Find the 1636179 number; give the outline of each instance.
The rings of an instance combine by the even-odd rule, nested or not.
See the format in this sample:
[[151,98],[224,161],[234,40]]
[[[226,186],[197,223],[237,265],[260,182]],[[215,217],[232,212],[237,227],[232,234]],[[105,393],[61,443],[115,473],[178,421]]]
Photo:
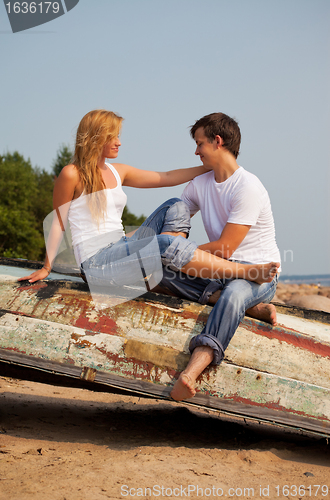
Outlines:
[[57,14],[60,10],[60,6],[59,2],[44,1],[38,2],[23,2],[13,1],[5,4],[7,9],[8,14],[46,14],[50,13]]
[[281,486],[277,485],[275,488],[277,497],[287,497],[288,495],[292,496],[305,497],[303,496],[310,497],[328,497],[329,489],[327,485],[311,485],[307,486],[301,485],[287,485]]
[[74,8],[79,2],[79,0],[59,0],[55,1],[49,0],[25,0],[21,1],[13,0],[3,0],[6,7],[6,11],[13,33],[20,32],[52,21],[66,14]]

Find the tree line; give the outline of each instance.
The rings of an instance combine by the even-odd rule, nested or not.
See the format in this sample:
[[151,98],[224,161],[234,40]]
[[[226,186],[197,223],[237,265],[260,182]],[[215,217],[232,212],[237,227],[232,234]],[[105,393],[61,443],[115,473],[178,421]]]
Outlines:
[[[45,245],[43,231],[43,222],[46,216],[53,210],[52,203],[53,184],[64,166],[70,163],[72,156],[72,152],[68,146],[62,145],[59,149],[51,168],[51,172],[32,166],[30,159],[26,160],[19,152],[8,153],[0,157],[0,256],[5,257],[22,258],[34,260],[43,260],[45,251]],[[145,218],[144,214],[138,217],[133,214],[125,207],[123,214],[123,221],[124,227],[141,225]]]

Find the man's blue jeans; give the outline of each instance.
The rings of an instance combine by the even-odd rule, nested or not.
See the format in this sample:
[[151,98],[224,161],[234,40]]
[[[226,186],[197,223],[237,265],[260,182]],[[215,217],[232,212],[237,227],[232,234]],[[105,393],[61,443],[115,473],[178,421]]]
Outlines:
[[134,284],[140,281],[146,276],[153,275],[150,285],[155,286],[162,277],[163,266],[167,266],[173,270],[177,271],[191,260],[197,247],[196,242],[191,242],[181,236],[175,236],[159,234],[164,231],[189,233],[190,227],[190,214],[187,206],[181,199],[173,198],[165,202],[152,213],[132,237],[123,237],[115,243],[111,243],[83,262],[81,268],[87,279],[89,286],[105,287],[109,293],[115,293],[117,287]]
[[216,365],[220,364],[224,357],[224,352],[233,336],[239,324],[243,318],[246,310],[262,302],[267,303],[271,301],[275,294],[277,285],[277,275],[271,283],[265,283],[261,285],[241,279],[221,280],[213,280],[198,278],[193,278],[182,273],[175,273],[170,269],[166,268],[163,273],[163,278],[160,284],[161,287],[166,288],[176,295],[205,304],[213,293],[220,289],[221,293],[219,300],[217,301],[212,310],[205,326],[200,334],[191,339],[189,347],[191,354],[196,347],[203,346],[208,346],[212,348],[214,352],[214,357],[212,363]]

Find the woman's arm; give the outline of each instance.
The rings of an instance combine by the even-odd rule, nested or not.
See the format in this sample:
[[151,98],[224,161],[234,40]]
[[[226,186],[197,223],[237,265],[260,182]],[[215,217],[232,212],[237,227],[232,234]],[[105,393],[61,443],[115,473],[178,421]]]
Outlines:
[[28,280],[32,283],[36,281],[44,279],[49,275],[65,230],[67,221],[67,217],[71,202],[74,196],[75,190],[79,182],[79,175],[74,165],[69,165],[63,168],[55,184],[53,194],[53,208],[54,208],[52,224],[46,245],[46,253],[44,265],[40,270],[36,271],[30,275],[21,278],[17,281]]
[[165,172],[158,172],[145,170],[141,170],[131,166],[122,164],[113,164],[117,168],[122,180],[122,185],[139,188],[148,188],[167,187],[174,186],[185,183],[202,174],[208,170],[203,166],[193,167],[173,170]]

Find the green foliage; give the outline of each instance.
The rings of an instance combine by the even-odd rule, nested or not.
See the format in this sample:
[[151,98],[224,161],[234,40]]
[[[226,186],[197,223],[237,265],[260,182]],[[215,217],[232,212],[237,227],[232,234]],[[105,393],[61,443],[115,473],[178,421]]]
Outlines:
[[33,212],[35,216],[37,223],[37,227],[39,231],[43,234],[43,222],[45,218],[48,214],[52,212],[53,208],[53,200],[54,176],[50,174],[44,170],[40,170],[39,168],[35,168],[35,172],[37,187],[38,196],[37,197],[33,204]]
[[123,212],[123,214],[122,219],[124,227],[127,232],[131,229],[128,228],[131,226],[140,226],[144,221],[146,217],[142,215],[138,217],[131,213],[127,207],[126,205]]
[[56,158],[53,163],[52,166],[52,172],[54,176],[58,177],[63,167],[71,163],[73,155],[73,153],[70,149],[69,146],[62,144],[59,149],[58,149]]
[[39,259],[43,258],[44,248],[44,241],[42,227],[42,222],[46,214],[52,210],[52,191],[53,185],[52,176],[43,171],[33,169],[29,160],[25,160],[17,151],[12,154],[8,153],[0,158],[0,255],[8,257]]

